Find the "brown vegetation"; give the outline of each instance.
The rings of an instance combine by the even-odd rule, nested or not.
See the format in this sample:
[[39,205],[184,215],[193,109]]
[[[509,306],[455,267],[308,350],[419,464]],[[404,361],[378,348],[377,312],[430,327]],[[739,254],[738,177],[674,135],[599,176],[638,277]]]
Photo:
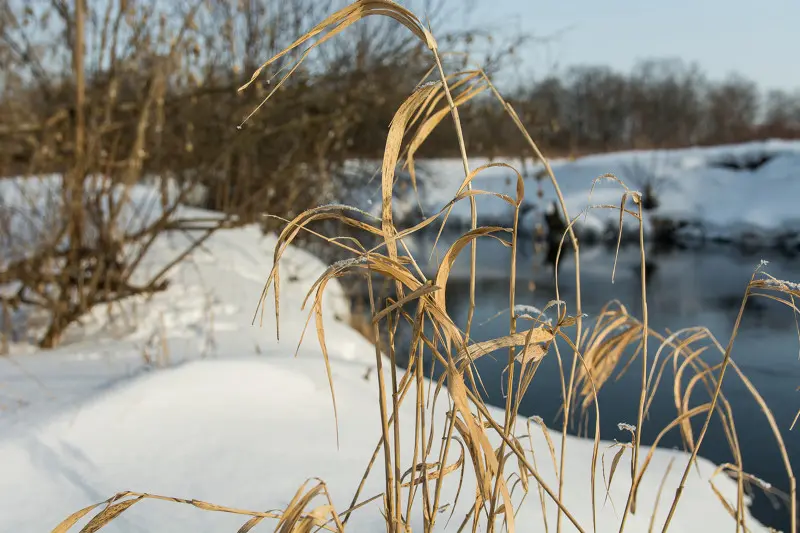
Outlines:
[[[637,426],[626,426],[632,442],[617,445],[631,451],[631,480],[619,531],[637,508],[637,493],[652,456],[640,453],[642,426],[665,369],[671,365],[676,375],[674,397],[678,416],[660,434],[679,428],[691,457],[675,467],[683,470],[682,481],[671,501],[668,519],[657,527],[666,532],[712,418],[724,426],[734,460],[719,470],[731,473],[739,488],[736,501],[719,500],[731,516],[731,530],[747,531],[745,495],[751,485],[770,490],[743,471],[736,426],[721,386],[726,372],[737,374],[760,404],[785,459],[786,450],[768,407],[729,356],[747,301],[755,296],[775,299],[795,311],[794,298],[800,297],[798,285],[774,279],[757,269],[747,286],[731,337],[725,347],[701,327],[665,335],[650,329],[647,310],[642,198],[620,182],[622,202],[613,208],[638,223],[641,254],[641,319],[634,318],[621,306],[611,304],[593,321],[586,320],[581,313],[580,246],[569,225],[563,236],[575,253],[577,293],[569,315],[566,302],[553,302],[550,307],[558,316],[552,324],[515,311],[515,261],[511,265],[509,293],[509,334],[480,344],[470,340],[471,316],[464,325],[455,323],[445,309],[447,281],[454,259],[469,247],[473,256],[471,284],[480,279],[475,266],[476,241],[482,238],[500,239],[517,256],[517,216],[512,227],[477,227],[473,215],[473,227],[448,249],[433,280],[425,278],[413,258],[400,256],[405,236],[444,219],[450,207],[410,229],[401,231],[394,226],[391,201],[396,168],[402,157],[410,164],[408,147],[420,143],[448,116],[452,118],[464,167],[464,180],[453,201],[472,201],[476,195],[493,193],[472,189],[473,178],[487,167],[469,168],[459,108],[481,92],[492,95],[531,150],[544,163],[565,220],[575,221],[566,210],[554,175],[511,104],[504,100],[481,69],[446,73],[434,38],[411,12],[388,0],[361,0],[327,18],[286,49],[286,55],[308,44],[313,47],[368,16],[381,15],[395,19],[429,49],[433,65],[428,77],[404,100],[393,117],[385,145],[382,174],[382,211],[380,221],[363,222],[352,217],[349,208],[327,205],[298,214],[282,231],[275,253],[275,263],[262,297],[273,287],[277,309],[281,253],[316,221],[334,218],[382,241],[370,250],[356,241],[323,236],[327,243],[351,253],[352,259],[333,264],[308,293],[324,359],[328,363],[321,317],[321,296],[330,280],[349,274],[362,275],[372,294],[373,274],[395,284],[397,299],[384,309],[372,308],[374,339],[382,329],[388,338],[388,364],[376,348],[376,365],[381,417],[380,437],[363,478],[379,465],[386,485],[382,494],[364,498],[359,487],[348,510],[335,510],[324,482],[301,487],[283,513],[253,512],[221,507],[198,501],[129,493],[115,495],[87,527],[95,530],[143,499],[155,498],[193,505],[203,510],[234,513],[251,517],[239,531],[248,531],[267,518],[277,520],[278,531],[344,530],[351,514],[370,501],[382,501],[387,532],[407,531],[413,516],[421,516],[427,532],[447,516],[441,490],[445,482],[458,483],[456,474],[469,467],[475,474],[475,484],[459,492],[472,503],[460,529],[515,532],[516,494],[537,490],[543,501],[553,502],[559,508],[556,532],[568,525],[585,532],[598,524],[580,524],[563,502],[566,438],[561,443],[558,486],[549,486],[542,480],[517,431],[517,408],[545,356],[560,361],[564,413],[563,432],[579,406],[591,411],[596,422],[600,415],[597,392],[612,375],[636,368],[641,374],[641,389],[634,392],[639,406]],[[498,420],[481,399],[474,360],[501,349],[508,350],[506,406]],[[416,414],[413,455],[401,461],[398,416],[402,402],[413,402]],[[408,322],[414,333],[406,371],[397,368],[393,332],[399,322]],[[427,349],[446,370],[441,380],[430,388],[423,377],[422,351]],[[797,498],[793,470],[787,458],[786,469],[791,482],[790,505],[792,533],[796,532]],[[595,468],[599,460],[599,433],[595,431],[593,469],[585,475],[592,489],[592,515],[595,520]],[[445,427],[436,427],[430,422],[437,400],[449,404]],[[495,195],[519,212],[525,190],[520,176],[515,197]],[[95,505],[70,516],[56,531],[67,531]],[[689,402],[695,389],[706,392],[708,401],[696,406]],[[275,57],[256,72],[271,70],[280,56]],[[557,339],[568,345],[571,357],[561,353]],[[698,433],[690,422],[697,418],[704,421]],[[648,340],[658,341],[659,349],[653,354]],[[621,452],[615,459],[611,471],[620,464]],[[432,453],[432,441],[443,443]]]
[[[49,5],[14,0],[0,5],[0,176],[16,177],[0,180],[4,204],[0,207],[1,285],[14,287],[14,293],[3,295],[3,309],[20,315],[39,310],[47,316],[48,325],[35,335],[41,347],[56,346],[67,328],[95,306],[164,289],[170,264],[144,281],[133,276],[159,235],[179,232],[191,242],[176,254],[175,262],[192,252],[220,226],[265,220],[269,229],[276,226],[275,218],[261,218],[263,213],[289,218],[321,201],[332,200],[365,176],[344,173],[342,164],[356,153],[355,145],[378,151],[375,133],[391,120],[391,109],[401,103],[403,91],[424,73],[420,46],[392,25],[376,24],[316,56],[280,86],[281,104],[267,103],[241,127],[236,127],[275,86],[263,78],[246,94],[236,90],[254,68],[253,58],[274,55],[292,42],[293,36],[330,8],[333,2],[272,0],[189,2],[53,2]],[[226,217],[185,217],[185,203],[223,212]],[[136,189],[146,181],[158,191],[142,201]],[[287,56],[278,63],[279,68],[294,58]]]

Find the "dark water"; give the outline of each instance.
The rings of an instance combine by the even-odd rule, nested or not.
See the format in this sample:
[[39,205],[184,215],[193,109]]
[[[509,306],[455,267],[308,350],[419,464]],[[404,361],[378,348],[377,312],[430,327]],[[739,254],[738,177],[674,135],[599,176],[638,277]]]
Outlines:
[[[748,281],[761,259],[771,260],[766,271],[780,279],[800,281],[800,260],[776,254],[746,255],[728,248],[698,250],[648,251],[647,296],[651,327],[661,332],[699,325],[708,327],[724,347],[727,343]],[[750,299],[731,357],[764,397],[780,427],[794,467],[800,466],[800,427],[788,430],[800,406],[800,360],[800,346],[795,318],[789,308],[767,299]],[[788,478],[772,432],[758,405],[732,370],[726,374],[723,391],[731,403],[746,471],[771,483],[776,488],[788,492]],[[641,318],[639,259],[638,248],[622,249],[618,262],[615,283],[610,282],[615,250],[603,247],[581,249],[583,311],[592,319],[612,298],[621,301],[634,316]],[[477,342],[507,334],[510,252],[494,240],[478,240],[478,280],[472,338]],[[639,359],[620,381],[610,380],[599,394],[601,436],[605,439],[629,439],[618,430],[617,422],[636,423],[642,364]],[[542,307],[555,296],[554,270],[547,250],[537,251],[532,242],[523,239],[518,250],[516,303]],[[540,415],[549,425],[560,424],[561,386],[556,357],[546,357],[521,404],[521,416]],[[469,249],[456,262],[447,287],[447,310],[460,328],[466,325],[469,306]],[[677,415],[672,394],[672,372],[670,363],[644,426],[641,438],[646,445]],[[484,385],[486,401],[502,407],[507,350],[480,359],[477,364]],[[784,502],[778,506],[756,489],[752,512],[762,523],[785,531],[789,530],[789,511]],[[712,424],[698,454],[717,463],[735,462],[720,424]],[[559,275],[560,297],[569,305],[568,312],[574,315],[575,267],[572,253],[562,257]],[[421,234],[413,241],[415,258],[428,257],[435,235]],[[673,429],[661,442],[660,446],[682,448],[679,432]],[[692,406],[709,401],[704,389],[696,387]],[[400,337],[400,353],[407,353],[410,331]],[[452,242],[446,234],[437,248],[443,252]],[[722,359],[714,352],[705,359],[712,365]],[[700,415],[695,425],[697,432],[703,421]],[[425,275],[433,276],[434,264]],[[568,366],[572,357],[563,359]]]

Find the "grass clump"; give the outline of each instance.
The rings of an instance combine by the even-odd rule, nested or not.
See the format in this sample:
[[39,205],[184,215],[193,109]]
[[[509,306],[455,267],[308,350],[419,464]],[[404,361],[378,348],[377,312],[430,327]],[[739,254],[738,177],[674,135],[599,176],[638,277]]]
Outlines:
[[[631,478],[624,507],[619,515],[619,532],[623,531],[630,516],[637,511],[637,494],[654,453],[652,448],[645,454],[641,444],[642,427],[654,395],[670,362],[675,372],[674,397],[678,415],[657,437],[656,445],[667,431],[679,429],[691,457],[668,466],[683,471],[679,485],[670,502],[662,493],[663,479],[650,520],[650,530],[668,530],[712,418],[716,416],[724,427],[735,461],[718,469],[736,477],[737,501],[729,502],[714,488],[736,531],[747,531],[745,494],[755,480],[744,472],[732,412],[721,387],[726,373],[732,371],[749,383],[730,355],[747,300],[757,296],[775,299],[796,311],[794,297],[800,296],[798,286],[768,277],[758,268],[747,286],[733,333],[724,347],[703,327],[664,335],[649,328],[647,309],[642,195],[623,185],[620,205],[595,207],[614,209],[638,223],[640,241],[642,318],[634,318],[623,305],[612,302],[591,322],[583,316],[581,302],[580,246],[573,229],[577,217],[570,217],[553,171],[515,112],[480,68],[447,74],[435,38],[411,12],[389,0],[359,0],[327,18],[257,70],[243,90],[277,59],[292,54],[297,58],[266,98],[270,99],[313,49],[368,16],[387,16],[401,23],[431,51],[432,69],[398,109],[390,125],[382,165],[382,209],[380,219],[370,219],[356,209],[338,205],[310,209],[289,222],[278,238],[272,271],[262,293],[262,301],[272,289],[278,321],[281,256],[301,232],[310,232],[353,256],[330,267],[314,284],[307,296],[336,407],[322,315],[322,295],[331,280],[347,275],[362,276],[369,289],[373,339],[387,339],[384,355],[376,344],[375,359],[379,396],[380,436],[349,508],[336,510],[323,482],[301,488],[284,511],[260,513],[216,506],[205,502],[125,492],[109,500],[83,531],[94,531],[143,499],[165,499],[211,511],[241,514],[249,517],[241,532],[248,531],[265,519],[276,520],[276,531],[345,530],[352,515],[370,502],[380,502],[388,533],[409,531],[413,521],[429,532],[454,519],[460,530],[515,531],[520,502],[534,490],[541,500],[545,531],[572,528],[584,533],[598,528],[597,507],[603,500],[596,474],[598,463],[606,464],[600,448],[598,391],[614,376],[640,364],[641,379],[636,423],[619,426],[632,440],[617,445],[606,484],[606,498],[613,477],[629,449]],[[544,166],[568,225],[560,245],[571,244],[576,262],[576,297],[572,306],[558,299],[545,309],[554,320],[518,312],[515,290],[519,211],[526,191],[519,172],[514,197],[472,188],[473,178],[492,165],[470,169],[458,109],[484,91],[494,95]],[[568,439],[561,438],[560,451],[541,419],[527,420],[528,435],[519,435],[518,407],[545,357],[558,358],[563,395],[563,436],[575,411],[590,412],[595,424],[593,455],[587,481],[591,490],[591,523],[580,522],[565,502]],[[410,229],[400,230],[393,224],[392,197],[396,170],[402,160],[414,176],[414,152],[449,114],[454,123],[465,176],[451,203]],[[477,240],[495,239],[511,250],[508,335],[477,343],[470,339],[475,300]],[[403,240],[425,227],[446,222],[453,204],[462,201],[470,202],[472,227],[449,247],[432,278],[427,279]],[[508,350],[506,404],[499,418],[481,399],[476,360],[498,350]],[[455,260],[468,249],[471,257],[470,312],[465,324],[456,324],[446,310],[447,280]],[[491,194],[515,209],[512,227],[478,227],[475,197]],[[333,219],[381,242],[369,249],[356,239],[322,235],[311,229],[312,223]],[[558,482],[548,485],[538,467],[545,461],[523,445],[537,426],[544,434]],[[777,424],[756,390],[748,385],[770,422],[791,481],[790,504],[792,533],[796,532],[796,491],[793,471]],[[409,325],[413,332],[406,368],[400,370],[394,337],[401,322]],[[376,306],[373,287],[375,276],[394,284],[395,295],[383,309]],[[414,403],[414,435],[401,434],[399,421],[401,404]],[[426,349],[445,370],[436,382],[426,380],[422,354]],[[367,477],[380,468],[384,482],[382,494],[362,495]],[[55,531],[66,531],[98,506],[89,507],[66,519]],[[691,408],[689,400],[695,388],[706,390],[708,402]],[[722,361],[714,366],[703,360],[711,349],[719,353]],[[434,412],[446,402],[445,424],[437,426]],[[411,456],[401,456],[401,441],[414,439]],[[656,509],[669,506],[667,521],[656,523]],[[445,502],[445,483],[456,486],[456,498]],[[547,506],[557,507],[556,522],[547,524]],[[691,423],[697,416],[703,419],[702,429],[695,434]],[[474,486],[464,484],[467,469],[474,475]],[[651,338],[660,344],[654,355],[648,352]],[[571,354],[562,354],[557,339],[569,346]]]

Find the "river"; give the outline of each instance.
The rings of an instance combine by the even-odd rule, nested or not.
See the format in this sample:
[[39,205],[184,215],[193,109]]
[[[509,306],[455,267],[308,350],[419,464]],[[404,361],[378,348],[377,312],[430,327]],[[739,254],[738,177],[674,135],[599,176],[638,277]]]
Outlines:
[[[765,270],[779,279],[800,281],[800,260],[776,253],[745,254],[730,247],[707,247],[700,249],[647,250],[647,299],[651,327],[661,332],[701,325],[707,327],[723,345],[727,343],[748,282],[762,259],[771,261]],[[768,299],[750,299],[732,353],[733,359],[764,397],[782,432],[793,465],[800,464],[800,427],[789,429],[800,406],[797,388],[800,384],[800,343],[796,319],[790,309]],[[581,249],[582,296],[583,310],[589,321],[612,299],[621,301],[635,317],[641,317],[639,249],[627,246],[620,251],[614,283],[611,278],[614,255],[614,247],[596,246]],[[732,407],[746,471],[788,492],[788,479],[776,442],[764,415],[740,379],[732,371],[726,375],[723,390]],[[492,239],[478,240],[476,306],[471,337],[476,342],[508,334],[510,251]],[[537,248],[529,238],[520,239],[517,262],[516,303],[542,307],[556,296],[552,251]],[[639,359],[631,370],[618,381],[610,380],[599,393],[601,437],[605,440],[630,438],[619,431],[618,422],[636,423],[641,374]],[[521,403],[520,416],[539,415],[552,427],[561,427],[561,382],[557,362],[550,351]],[[469,310],[469,248],[455,262],[446,290],[448,312],[458,326],[465,327]],[[676,410],[672,393],[672,369],[669,365],[643,427],[642,442],[649,445],[663,427],[676,417]],[[476,363],[485,387],[484,396],[488,402],[502,407],[507,351],[482,358]],[[765,524],[785,531],[789,530],[789,509],[755,490],[752,514]],[[734,462],[720,423],[713,422],[699,454],[717,463]],[[568,313],[575,314],[575,257],[566,251],[559,265],[560,298],[568,303]],[[435,233],[418,233],[409,243],[416,258],[427,258],[433,247]],[[673,430],[661,441],[660,446],[682,448],[679,431]],[[399,353],[407,353],[410,335],[407,329],[398,336]],[[437,248],[441,254],[458,236],[445,233]],[[691,405],[709,401],[704,392],[697,390]],[[423,266],[427,276],[433,276],[436,262]],[[709,351],[708,363],[718,363],[722,357]],[[701,416],[694,426],[699,429]]]

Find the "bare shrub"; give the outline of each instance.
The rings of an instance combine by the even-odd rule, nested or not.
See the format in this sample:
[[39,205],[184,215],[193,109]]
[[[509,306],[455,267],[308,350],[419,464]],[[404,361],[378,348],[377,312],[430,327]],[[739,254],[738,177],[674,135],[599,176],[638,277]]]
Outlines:
[[[10,67],[4,102],[16,106],[19,125],[6,124],[3,134],[17,150],[5,171],[19,174],[1,181],[3,203],[0,207],[0,247],[4,256],[0,268],[3,307],[21,313],[41,311],[45,319],[36,335],[40,347],[58,346],[67,328],[99,304],[112,305],[132,296],[153,294],[166,288],[168,270],[227,222],[219,216],[201,217],[182,208],[194,185],[165,176],[143,183],[154,161],[188,157],[185,149],[173,154],[158,149],[166,123],[164,108],[168,90],[184,83],[180,78],[192,49],[191,29],[196,11],[188,11],[174,27],[156,10],[156,5],[120,1],[101,4],[77,2],[70,6],[60,3],[55,11],[36,10],[24,3],[6,3],[0,10],[1,28],[0,41]],[[139,267],[161,234],[178,231],[189,237],[177,250],[174,258],[147,274]],[[51,41],[32,43],[33,36],[52,35]],[[31,83],[20,85],[13,82],[33,78]]]
[[662,174],[659,166],[658,155],[654,154],[648,162],[642,157],[637,157],[625,164],[622,170],[622,174],[629,183],[633,184],[642,195],[642,206],[645,211],[653,210],[658,208],[660,204],[660,195],[666,187],[672,184],[670,179]]

